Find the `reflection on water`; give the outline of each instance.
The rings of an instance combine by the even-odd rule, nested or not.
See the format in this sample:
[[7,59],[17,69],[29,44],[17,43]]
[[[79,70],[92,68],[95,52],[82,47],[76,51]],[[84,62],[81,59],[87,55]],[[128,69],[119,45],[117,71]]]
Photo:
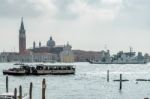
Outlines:
[[[56,75],[52,75],[32,76],[9,76],[9,91],[13,91],[15,87],[19,88],[19,84],[23,86],[23,93],[28,93],[29,89],[29,86],[30,82],[33,82],[33,99],[41,99],[41,87],[42,79],[45,78],[47,86],[46,91],[46,99],[128,99],[142,99],[145,97],[149,97],[150,99],[150,82],[140,82],[136,83],[136,79],[142,78],[149,79],[150,79],[150,64],[145,64],[139,65],[141,64],[125,65],[116,65],[114,64],[110,65],[96,64],[96,65],[85,63],[74,63],[76,66],[76,74],[74,75],[64,75],[66,76],[60,75],[62,76]],[[18,67],[12,64],[14,63],[1,63],[0,66],[0,93],[6,92],[5,91],[5,77],[2,73],[2,69],[7,69],[11,67]],[[123,87],[121,92],[119,92],[119,82],[115,82],[112,80],[117,79],[119,79],[119,73],[123,74],[123,79],[127,79],[130,81],[128,82],[123,82]],[[107,70],[111,71],[110,72],[110,81],[108,84],[106,77]]]

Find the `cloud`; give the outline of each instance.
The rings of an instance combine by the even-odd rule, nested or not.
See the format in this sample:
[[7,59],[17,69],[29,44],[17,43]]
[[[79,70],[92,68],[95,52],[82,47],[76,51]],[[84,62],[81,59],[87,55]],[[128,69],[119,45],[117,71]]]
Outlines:
[[55,20],[58,24],[63,21],[74,21],[73,24],[79,24],[83,27],[86,23],[87,28],[89,25],[93,26],[101,24],[102,25],[107,27],[112,24],[116,27],[136,27],[140,27],[140,26],[144,27],[148,27],[150,23],[150,16],[149,12],[150,6],[150,1],[148,0],[0,0],[0,17],[22,17],[20,16],[29,17],[34,17],[32,18],[41,17],[41,19],[44,19]]
[[113,22],[115,22],[117,26],[127,27],[129,30],[129,28],[138,29],[145,28],[149,28],[150,22],[150,15],[149,11],[150,7],[150,1],[148,0],[124,0],[123,4],[123,8],[120,11],[115,19],[115,21]]
[[79,24],[84,25],[84,23],[93,25],[102,24],[108,26],[106,25],[111,25],[111,24],[117,27],[126,27],[130,26],[134,27],[135,26],[140,27],[140,26],[144,27],[148,27],[150,23],[150,16],[149,12],[150,6],[150,1],[148,0],[0,0],[0,17],[17,17],[17,18],[22,16],[26,17],[30,17],[34,18],[39,17],[51,20],[56,20],[57,22],[58,23],[62,21],[75,21],[74,24]]
[[0,16],[3,17],[11,17],[9,18],[15,17],[19,17],[23,16],[28,17],[33,17],[40,16],[42,13],[42,11],[37,8],[35,4],[30,2],[30,0],[0,0]]
[[109,18],[112,18],[119,8],[120,2],[121,0],[83,0],[0,0],[0,16],[8,17],[25,16],[37,17],[38,16],[50,16],[51,18],[62,19],[74,19],[79,18],[84,16],[91,17],[91,15],[99,17],[100,20],[102,17],[102,21],[106,16],[106,20],[109,16]]
[[20,16],[29,17],[38,17],[40,16],[45,17],[45,16],[50,19],[63,20],[81,20],[90,21],[88,20],[94,21],[98,21],[101,23],[113,22],[117,24],[123,24],[130,23],[134,25],[134,22],[137,21],[140,23],[142,22],[143,24],[145,23],[149,24],[149,18],[150,14],[149,13],[150,6],[150,1],[148,0],[0,0],[0,17],[22,17]]
[[[114,6],[114,3],[107,2],[106,1],[104,2],[99,0],[99,3],[98,0],[96,4],[95,2],[88,0],[89,1],[82,0],[84,1],[79,1],[79,0],[77,1],[69,8],[80,17],[82,18],[83,16],[83,19],[88,18],[92,20],[94,19],[94,20],[96,19],[98,21],[109,21],[113,20],[113,19],[119,10],[119,6],[120,6],[119,4]],[[109,3],[109,6],[103,6],[108,4]],[[92,2],[94,3],[91,3]]]

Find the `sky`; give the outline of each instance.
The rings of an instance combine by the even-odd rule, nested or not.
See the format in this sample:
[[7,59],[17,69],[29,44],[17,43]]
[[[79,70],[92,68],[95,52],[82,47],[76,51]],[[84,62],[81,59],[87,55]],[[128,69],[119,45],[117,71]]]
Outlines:
[[18,38],[20,25],[22,16],[24,19],[24,23],[26,31],[27,44],[27,48],[31,48],[35,40],[37,47],[40,40],[43,46],[46,46],[46,43],[49,39],[51,35],[57,44],[55,45],[64,45],[69,41],[73,49],[78,49],[90,51],[99,51],[109,49],[111,53],[115,53],[121,50],[124,51],[129,51],[130,45],[134,51],[140,51],[146,53],[146,52],[150,54],[150,0],[0,0],[0,52],[5,51],[18,51]]

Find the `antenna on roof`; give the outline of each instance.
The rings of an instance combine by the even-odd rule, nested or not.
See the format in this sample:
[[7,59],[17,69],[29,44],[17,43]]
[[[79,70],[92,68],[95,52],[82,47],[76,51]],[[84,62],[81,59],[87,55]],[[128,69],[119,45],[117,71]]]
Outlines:
[[107,44],[105,44],[104,48],[107,52]]

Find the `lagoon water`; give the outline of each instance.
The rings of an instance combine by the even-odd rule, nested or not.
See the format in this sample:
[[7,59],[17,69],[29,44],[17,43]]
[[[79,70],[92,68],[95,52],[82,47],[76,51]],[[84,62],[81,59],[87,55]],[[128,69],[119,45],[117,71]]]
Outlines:
[[[52,75],[32,76],[9,76],[9,91],[13,91],[15,87],[18,88],[21,84],[23,88],[23,93],[28,93],[29,89],[29,86],[30,82],[33,82],[33,99],[41,99],[41,91],[42,79],[45,78],[47,86],[46,91],[46,99],[144,99],[145,97],[149,97],[150,99],[150,82],[136,82],[136,79],[142,78],[143,79],[150,79],[150,64],[136,64],[128,65],[130,64],[122,65],[114,65],[116,64],[109,65],[99,64],[79,63],[74,63],[76,66],[76,74],[74,75]],[[15,64],[13,63],[0,63],[0,93],[6,92],[5,91],[5,77],[2,73],[3,69],[7,69],[13,67],[19,67],[12,64]],[[123,86],[122,91],[119,91],[119,82],[115,82],[112,80],[119,79],[119,78],[120,73],[121,74],[123,75],[123,79],[127,79],[130,81],[126,82],[123,82]],[[110,82],[107,82],[107,70],[110,70]],[[58,63],[53,63],[56,64],[60,64]]]

